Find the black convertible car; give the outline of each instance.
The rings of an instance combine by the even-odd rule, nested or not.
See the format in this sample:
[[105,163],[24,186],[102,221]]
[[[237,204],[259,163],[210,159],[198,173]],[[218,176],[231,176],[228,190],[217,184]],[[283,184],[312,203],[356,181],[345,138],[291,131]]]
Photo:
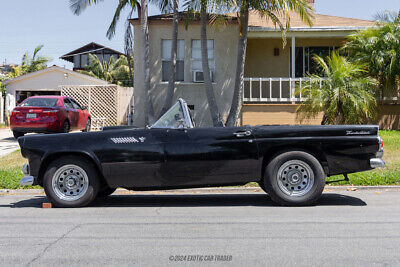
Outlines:
[[21,180],[20,185],[42,185],[48,198],[56,207],[77,207],[87,205],[97,197],[110,195],[119,187],[135,190],[171,189],[235,185],[243,185],[249,182],[258,182],[274,201],[283,205],[309,205],[315,203],[321,195],[325,185],[327,176],[360,172],[383,166],[383,143],[378,134],[378,126],[257,126],[196,128],[186,103],[181,99],[153,125],[144,129],[123,126],[119,127],[107,127],[98,132],[26,136],[18,139],[22,155],[30,161],[22,168],[25,175]]

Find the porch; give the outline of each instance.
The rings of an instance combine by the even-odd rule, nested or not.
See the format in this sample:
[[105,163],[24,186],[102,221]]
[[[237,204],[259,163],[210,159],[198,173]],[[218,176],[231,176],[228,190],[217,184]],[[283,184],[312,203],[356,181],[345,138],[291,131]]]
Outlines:
[[[250,38],[248,41],[248,47],[246,57],[245,74],[243,96],[244,103],[294,103],[303,101],[306,99],[299,89],[305,85],[310,83],[322,87],[323,83],[323,79],[315,79],[305,78],[310,74],[318,73],[320,71],[317,65],[312,58],[315,54],[322,56],[326,56],[340,47],[345,42],[345,35],[340,37],[336,36],[332,37],[327,36],[319,38],[313,37],[297,37],[293,35],[286,40],[286,46],[282,47],[282,39],[273,37],[263,38],[261,35],[256,38]],[[267,36],[276,33],[262,33]]]

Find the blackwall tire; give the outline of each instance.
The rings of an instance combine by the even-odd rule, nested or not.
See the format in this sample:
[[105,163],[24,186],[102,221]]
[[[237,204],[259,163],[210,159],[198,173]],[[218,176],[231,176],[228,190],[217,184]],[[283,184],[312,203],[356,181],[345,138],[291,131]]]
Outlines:
[[13,135],[15,139],[19,139],[17,138],[24,136],[24,133],[15,131],[13,131]]
[[70,131],[70,123],[66,120],[65,122],[64,120],[62,131],[64,133],[69,133]]
[[97,170],[93,163],[84,158],[72,156],[66,156],[58,159],[50,163],[44,175],[43,184],[46,195],[50,201],[55,207],[72,208],[85,206],[91,203],[95,198],[98,192],[100,183]]
[[83,132],[90,132],[91,128],[91,120],[89,117],[87,120],[86,126],[84,130],[81,131]]
[[301,151],[290,151],[277,155],[266,167],[264,177],[264,185],[263,189],[267,192],[273,201],[281,205],[290,206],[305,206],[315,204],[321,196],[325,186],[326,180],[326,176],[320,163],[315,157],[308,153]]

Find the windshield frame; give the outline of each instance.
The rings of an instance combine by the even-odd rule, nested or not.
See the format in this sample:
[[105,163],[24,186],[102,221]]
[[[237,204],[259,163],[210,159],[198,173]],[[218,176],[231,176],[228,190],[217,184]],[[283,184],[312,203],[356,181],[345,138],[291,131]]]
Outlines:
[[[193,128],[195,127],[194,123],[192,119],[186,102],[181,98],[179,98],[177,102],[181,107],[183,113],[184,119],[184,125],[182,129]],[[156,121],[150,128],[150,129],[154,128],[155,129],[159,129],[163,128],[170,129],[179,129],[181,128],[163,127],[157,127],[153,126],[156,125],[160,119],[172,109],[175,105],[173,105],[170,109],[161,116],[161,118]]]

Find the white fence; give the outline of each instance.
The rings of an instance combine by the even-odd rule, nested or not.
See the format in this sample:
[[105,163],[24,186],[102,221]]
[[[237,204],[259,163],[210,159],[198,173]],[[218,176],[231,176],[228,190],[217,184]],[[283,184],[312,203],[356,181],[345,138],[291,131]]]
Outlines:
[[300,102],[305,100],[306,98],[302,93],[300,89],[305,85],[310,83],[319,84],[320,88],[322,88],[323,79],[299,78],[245,78],[244,81],[243,100],[246,102]]
[[127,123],[128,115],[130,108],[131,100],[133,96],[133,88],[127,88],[115,85],[83,85],[79,86],[61,86],[61,95],[73,97],[79,104],[88,108],[88,110],[92,117],[92,128],[100,128],[104,126],[118,125]]

